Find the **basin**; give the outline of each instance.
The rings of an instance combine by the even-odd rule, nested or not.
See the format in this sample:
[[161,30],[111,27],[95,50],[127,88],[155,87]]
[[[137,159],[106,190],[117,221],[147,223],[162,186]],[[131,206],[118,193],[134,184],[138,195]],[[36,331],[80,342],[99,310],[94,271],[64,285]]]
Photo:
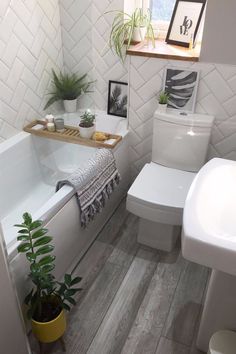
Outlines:
[[200,350],[207,351],[209,341],[213,333],[218,330],[227,329],[236,329],[236,216],[236,162],[230,160],[215,158],[208,162],[199,172],[195,178],[191,186],[186,200],[183,219],[182,242],[182,252],[184,257],[191,261],[208,267],[212,269],[211,277],[209,282],[197,340],[197,345]]

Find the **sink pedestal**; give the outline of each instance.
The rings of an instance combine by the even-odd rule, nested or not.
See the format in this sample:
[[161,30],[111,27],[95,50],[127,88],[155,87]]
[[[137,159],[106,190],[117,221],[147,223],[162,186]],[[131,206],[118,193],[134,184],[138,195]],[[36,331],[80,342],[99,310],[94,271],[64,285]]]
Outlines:
[[209,283],[206,297],[201,320],[197,341],[197,346],[201,351],[207,352],[209,347],[209,342],[211,337],[216,331],[225,329],[236,330],[236,277],[219,271],[213,270],[211,276]]

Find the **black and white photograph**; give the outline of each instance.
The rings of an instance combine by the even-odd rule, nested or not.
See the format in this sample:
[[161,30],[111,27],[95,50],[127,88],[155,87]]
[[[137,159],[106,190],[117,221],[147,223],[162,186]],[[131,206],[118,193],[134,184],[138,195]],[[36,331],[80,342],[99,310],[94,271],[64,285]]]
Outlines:
[[186,47],[190,47],[190,43],[194,48],[195,45],[199,28],[206,4],[206,0],[177,0],[175,6],[172,16],[166,39],[167,43],[181,46]]
[[109,82],[108,105],[108,114],[111,115],[127,118],[128,95],[128,84],[124,82],[110,81]]
[[179,68],[167,67],[165,72],[164,79],[164,85],[163,90],[168,93],[169,97],[168,102],[168,108],[173,109],[180,110],[184,112],[194,113],[195,109],[196,99],[199,81],[199,71],[183,69]]

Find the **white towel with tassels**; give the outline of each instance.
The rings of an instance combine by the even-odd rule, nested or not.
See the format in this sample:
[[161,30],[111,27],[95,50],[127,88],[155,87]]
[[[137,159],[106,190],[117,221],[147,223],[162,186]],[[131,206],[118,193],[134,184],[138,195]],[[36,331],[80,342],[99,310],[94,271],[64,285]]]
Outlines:
[[81,225],[84,229],[96,214],[101,212],[105,205],[106,201],[110,196],[120,181],[120,175],[116,166],[116,162],[113,153],[108,149],[98,149],[94,157],[89,159],[86,168],[79,168],[65,180],[60,181],[57,183],[56,190],[57,191],[65,185],[73,186],[77,199],[81,215]]

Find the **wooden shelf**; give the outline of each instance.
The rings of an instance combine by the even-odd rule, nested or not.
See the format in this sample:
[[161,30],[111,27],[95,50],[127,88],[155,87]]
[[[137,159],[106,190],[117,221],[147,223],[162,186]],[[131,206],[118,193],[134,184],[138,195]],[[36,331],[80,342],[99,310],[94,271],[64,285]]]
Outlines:
[[[69,126],[65,126],[64,132],[51,132],[46,129],[39,121],[35,121],[25,126],[24,131],[40,137],[52,139],[61,141],[69,143],[84,145],[91,147],[102,148],[106,148],[113,149],[123,138],[119,135],[110,134],[104,133],[108,139],[104,141],[98,141],[91,139],[80,138],[79,128]],[[37,125],[42,125],[42,129],[37,129],[33,128]],[[115,140],[109,144],[108,142],[110,139]]]
[[195,62],[199,61],[201,45],[197,44],[195,48],[191,50],[187,48],[182,47],[168,44],[163,40],[156,40],[154,48],[150,40],[148,44],[142,43],[144,42],[138,44],[130,46],[130,47],[127,51],[127,55],[137,56],[152,57],[156,58],[178,60]]

